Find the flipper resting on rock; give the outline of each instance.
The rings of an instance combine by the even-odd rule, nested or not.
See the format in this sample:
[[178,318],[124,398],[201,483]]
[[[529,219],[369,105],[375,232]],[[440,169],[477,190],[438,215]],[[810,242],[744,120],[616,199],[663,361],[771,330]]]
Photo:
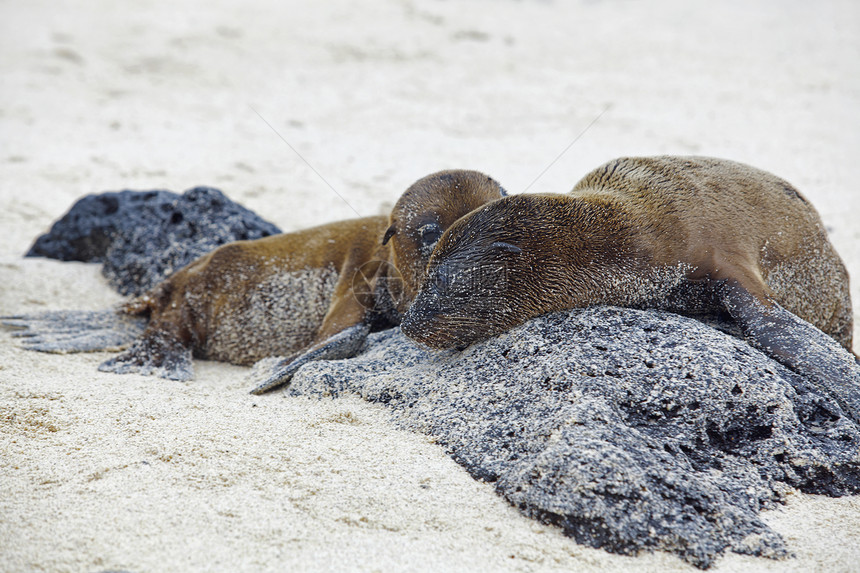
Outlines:
[[348,358],[355,356],[366,341],[367,336],[370,332],[370,328],[364,324],[359,324],[348,328],[336,334],[293,359],[287,359],[278,357],[262,360],[255,365],[251,380],[262,380],[250,394],[260,395],[289,382],[298,369],[310,362],[322,360],[336,360]]
[[860,424],[860,370],[857,357],[843,348],[834,339],[771,300],[769,306],[761,303],[738,283],[726,283],[721,290],[723,303],[733,318],[741,326],[748,341],[776,360],[804,377],[821,392],[836,402],[854,422]]

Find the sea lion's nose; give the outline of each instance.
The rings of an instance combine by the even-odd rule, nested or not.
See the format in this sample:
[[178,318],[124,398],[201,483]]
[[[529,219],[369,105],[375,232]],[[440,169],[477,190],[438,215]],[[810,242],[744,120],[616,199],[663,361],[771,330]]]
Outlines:
[[426,319],[425,314],[417,310],[413,306],[403,315],[400,327],[403,334],[409,338],[418,342],[422,342],[422,333],[425,329],[421,328],[422,324],[426,323]]

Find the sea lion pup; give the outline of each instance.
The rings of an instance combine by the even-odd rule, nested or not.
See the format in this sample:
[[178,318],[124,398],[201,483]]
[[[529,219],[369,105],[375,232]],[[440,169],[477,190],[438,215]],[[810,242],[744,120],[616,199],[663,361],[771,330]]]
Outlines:
[[816,210],[795,188],[772,174],[734,162],[709,157],[618,158],[587,174],[568,195],[536,194],[510,196],[485,205],[459,220],[443,234],[429,262],[427,278],[400,325],[404,334],[422,344],[436,349],[462,347],[510,329],[544,313],[599,304],[670,310],[694,316],[727,313],[751,342],[785,365],[804,375],[837,400],[847,414],[860,422],[860,371],[851,352],[852,314],[846,268],[829,242]]
[[[350,283],[341,298],[336,295],[326,319],[312,342],[293,354],[261,369],[263,380],[251,393],[261,394],[287,383],[301,366],[311,361],[340,359],[355,356],[369,332],[399,325],[401,317],[415,296],[425,276],[428,261],[437,242],[445,230],[461,217],[484,204],[507,195],[500,184],[488,176],[477,171],[449,170],[438,172],[418,180],[397,201],[388,220],[388,226],[377,245],[374,256],[340,274]],[[333,312],[339,300],[351,311],[347,313],[341,311]]]
[[433,174],[416,181],[397,201],[390,216],[369,217],[327,224],[301,231],[223,245],[181,269],[143,295],[113,310],[100,313],[50,313],[4,319],[6,325],[28,328],[19,334],[28,348],[52,352],[90,351],[114,348],[132,343],[128,349],[98,366],[101,371],[155,375],[174,380],[190,380],[193,376],[192,356],[246,365],[268,357],[285,357],[272,366],[268,378],[252,393],[262,393],[287,382],[299,366],[311,360],[341,358],[355,354],[369,331],[395,326],[422,282],[427,261],[440,234],[458,218],[489,201],[500,198],[505,193],[495,180],[476,171],[452,170]]

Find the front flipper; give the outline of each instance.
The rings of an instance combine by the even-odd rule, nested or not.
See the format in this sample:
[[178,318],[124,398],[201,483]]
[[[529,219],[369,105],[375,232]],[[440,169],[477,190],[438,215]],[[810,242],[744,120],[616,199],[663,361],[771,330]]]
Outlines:
[[251,394],[259,395],[288,383],[299,368],[312,361],[325,360],[335,360],[353,357],[357,353],[366,339],[370,329],[368,325],[361,323],[345,329],[329,337],[293,359],[286,359],[275,362],[272,366],[258,364],[264,371],[263,377],[264,381],[250,392]]
[[761,302],[739,284],[727,282],[722,286],[721,293],[723,302],[731,315],[743,329],[746,336],[758,347],[773,358],[806,378],[826,396],[835,401],[850,419],[860,424],[860,365],[852,354],[846,351],[839,343],[816,328],[783,308],[773,301]]
[[50,311],[18,316],[0,317],[0,321],[5,326],[20,330],[12,333],[12,337],[21,338],[21,346],[29,350],[53,353],[89,352],[103,350],[115,350],[125,347],[143,332],[147,323],[147,318],[125,314],[112,309],[98,311]]
[[98,369],[102,371],[123,374],[133,373],[143,375],[149,375],[177,381],[187,381],[193,378],[192,350],[177,339],[165,333],[149,331],[136,340],[129,349],[102,363]]

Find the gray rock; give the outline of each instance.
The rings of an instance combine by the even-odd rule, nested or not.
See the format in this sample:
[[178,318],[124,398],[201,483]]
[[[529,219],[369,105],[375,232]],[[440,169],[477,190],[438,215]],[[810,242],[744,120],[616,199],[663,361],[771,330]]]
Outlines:
[[53,258],[66,261],[104,262],[102,271],[111,285],[124,295],[141,294],[193,260],[221,245],[232,241],[254,239],[280,233],[279,229],[251,211],[232,201],[216,188],[194,187],[181,195],[165,190],[108,192],[82,197],[62,218],[55,222],[49,232],[38,237],[26,255]]
[[431,435],[474,477],[495,484],[496,491],[528,516],[557,525],[578,542],[625,554],[657,549],[673,552],[698,567],[708,568],[725,550],[780,559],[791,554],[783,539],[759,518],[759,511],[781,501],[790,489],[835,496],[860,493],[860,427],[848,419],[835,403],[815,393],[803,379],[742,341],[691,319],[663,312],[600,307],[546,315],[496,338],[456,351],[433,352],[418,348],[396,329],[371,335],[363,354],[351,360],[311,363],[297,373],[288,392],[295,395],[338,396],[348,392],[390,407],[399,425]]

